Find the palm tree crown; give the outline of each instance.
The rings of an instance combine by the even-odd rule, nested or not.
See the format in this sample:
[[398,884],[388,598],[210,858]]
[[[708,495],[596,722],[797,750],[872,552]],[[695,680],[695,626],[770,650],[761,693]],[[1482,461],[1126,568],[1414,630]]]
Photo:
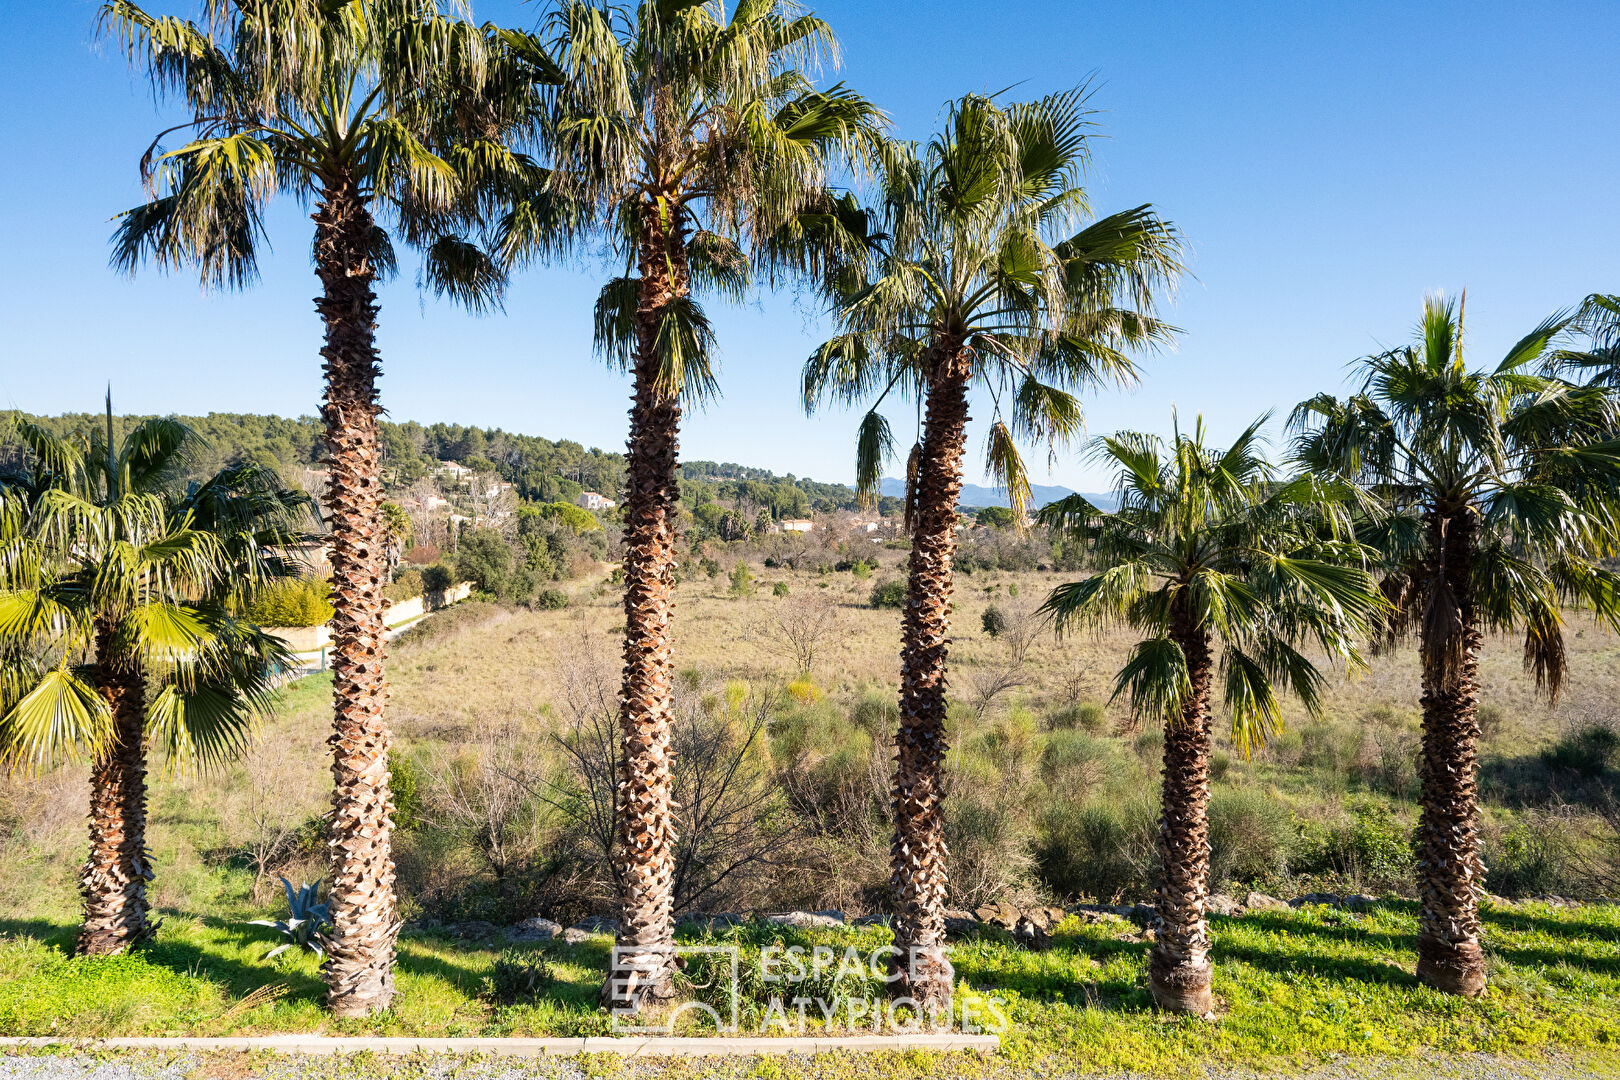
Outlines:
[[833,283],[843,333],[818,347],[804,369],[806,408],[828,397],[851,402],[876,395],[861,427],[857,461],[858,489],[870,499],[894,439],[877,407],[889,393],[922,396],[946,354],[969,358],[968,378],[990,395],[995,410],[987,446],[987,467],[1006,489],[1016,516],[1029,510],[1030,491],[1015,435],[1061,444],[1081,431],[1082,409],[1072,391],[1136,377],[1130,349],[1168,341],[1174,330],[1153,315],[1155,294],[1179,274],[1179,235],[1145,205],[1084,224],[1091,207],[1082,183],[1089,160],[1089,114],[1083,89],[1007,106],[972,94],[950,105],[944,130],[923,147],[890,144],[880,174],[878,221],[885,234],[872,237],[873,259],[848,265]]

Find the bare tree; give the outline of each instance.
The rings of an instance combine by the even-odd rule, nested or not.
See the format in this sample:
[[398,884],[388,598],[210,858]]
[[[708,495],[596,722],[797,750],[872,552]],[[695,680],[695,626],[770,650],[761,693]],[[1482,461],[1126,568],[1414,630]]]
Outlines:
[[779,646],[788,656],[799,674],[810,674],[817,655],[822,655],[839,628],[839,613],[835,601],[822,590],[812,589],[773,602],[760,628],[761,635]]
[[262,901],[261,890],[266,880],[295,848],[302,819],[296,801],[286,794],[286,774],[283,749],[259,742],[244,761],[248,781],[246,817],[252,831],[247,844],[247,854],[255,873],[252,892],[255,904]]
[[[734,901],[749,894],[748,872],[771,865],[793,839],[793,827],[776,825],[770,810],[779,797],[758,749],[774,703],[769,697],[737,692],[698,680],[677,685],[671,737],[672,791],[677,817],[673,889],[675,910],[680,913],[723,898]],[[569,819],[594,853],[599,877],[611,881],[616,860],[611,859],[619,741],[616,728],[618,679],[616,671],[587,632],[562,653],[560,666],[567,725],[554,737],[572,767],[566,780],[535,779],[533,794]]]
[[539,836],[537,808],[531,793],[540,771],[533,743],[509,725],[487,734],[472,746],[453,755],[442,754],[424,764],[426,782],[421,817],[430,826],[466,835],[478,850],[504,893],[512,870],[527,862],[537,849]]
[[972,677],[970,701],[977,718],[982,719],[998,697],[1006,692],[1030,682],[1027,663],[1029,649],[1046,624],[1028,604],[1019,604],[1006,611],[1006,625],[997,635],[995,640],[1000,654],[994,662],[977,670]]

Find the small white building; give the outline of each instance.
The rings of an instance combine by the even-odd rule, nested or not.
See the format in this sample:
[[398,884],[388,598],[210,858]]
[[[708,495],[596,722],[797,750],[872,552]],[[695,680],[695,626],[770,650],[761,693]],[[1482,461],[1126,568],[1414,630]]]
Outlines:
[[448,477],[457,482],[472,474],[473,470],[453,461],[444,461],[435,471],[436,475]]
[[813,529],[813,522],[809,519],[783,519],[780,524],[783,531],[788,532],[810,533]]
[[590,511],[599,511],[610,510],[616,507],[616,502],[592,491],[583,491],[576,500],[578,505]]

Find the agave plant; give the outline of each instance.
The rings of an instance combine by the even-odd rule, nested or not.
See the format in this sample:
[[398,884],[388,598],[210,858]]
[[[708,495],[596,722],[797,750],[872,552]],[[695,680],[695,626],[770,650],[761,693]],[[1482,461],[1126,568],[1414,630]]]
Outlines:
[[324,953],[321,943],[321,929],[330,924],[330,901],[318,901],[319,882],[304,884],[295,889],[284,875],[281,880],[288,899],[289,917],[282,920],[251,920],[246,924],[272,928],[287,937],[288,941],[272,949],[264,958],[269,960],[290,949],[296,948],[309,950],[324,960]]

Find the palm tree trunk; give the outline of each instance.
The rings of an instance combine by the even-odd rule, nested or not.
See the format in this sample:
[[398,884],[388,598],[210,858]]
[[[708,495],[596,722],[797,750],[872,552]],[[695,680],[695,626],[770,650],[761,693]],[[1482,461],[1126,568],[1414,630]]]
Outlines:
[[[1486,980],[1477,902],[1483,883],[1476,802],[1478,654],[1482,642],[1472,595],[1474,519],[1465,509],[1454,516],[1431,514],[1428,521],[1430,549],[1435,555],[1429,605],[1438,615],[1425,617],[1423,628],[1423,738],[1419,764],[1420,802],[1417,849],[1421,897],[1417,975],[1422,982],[1447,992],[1473,996],[1483,992]],[[1455,618],[1446,617],[1454,605]]]
[[1208,703],[1214,669],[1207,632],[1197,626],[1181,601],[1172,615],[1171,635],[1185,656],[1192,690],[1178,721],[1167,725],[1164,731],[1161,822],[1159,835],[1160,879],[1156,890],[1157,934],[1149,965],[1150,990],[1161,1009],[1205,1017],[1213,1011],[1210,940],[1205,913],[1209,867],[1208,819],[1211,724]]
[[954,342],[940,344],[928,384],[926,421],[916,481],[913,545],[909,563],[908,596],[902,624],[902,667],[896,764],[891,792],[894,832],[891,847],[891,880],[895,955],[891,961],[891,995],[913,1000],[924,1010],[949,1006],[955,974],[944,949],[944,923],[947,877],[943,808],[947,667],[958,502],[968,410],[969,360]]
[[612,861],[619,891],[620,921],[615,951],[600,998],[606,1007],[635,1011],[645,1003],[673,997],[675,962],[672,882],[676,841],[670,750],[674,665],[671,640],[678,531],[677,461],[681,402],[663,383],[657,338],[666,310],[687,292],[684,216],[678,206],[664,218],[649,204],[642,211],[633,403],[630,411],[624,515],[625,637],[619,729],[620,738]]
[[153,876],[145,843],[146,817],[144,679],[137,665],[116,662],[113,640],[116,629],[110,622],[99,622],[96,639],[96,682],[114,718],[115,742],[96,759],[91,776],[88,855],[81,876],[84,918],[75,947],[80,955],[101,955],[119,952],[149,937],[156,927],[149,923],[146,884]]
[[339,177],[326,184],[316,215],[316,268],[325,292],[315,303],[325,324],[326,397],[323,411],[329,476],[326,497],[333,582],[332,652],[334,724],[330,739],[334,788],[330,848],[331,931],[326,937],[323,970],[330,1006],[338,1017],[366,1015],[389,1007],[394,993],[392,963],[398,930],[391,839],[393,810],[387,756],[391,737],[384,718],[384,582],[386,577],[387,531],[382,511],[381,453],[377,427],[374,270],[369,260],[373,222],[353,183]]

